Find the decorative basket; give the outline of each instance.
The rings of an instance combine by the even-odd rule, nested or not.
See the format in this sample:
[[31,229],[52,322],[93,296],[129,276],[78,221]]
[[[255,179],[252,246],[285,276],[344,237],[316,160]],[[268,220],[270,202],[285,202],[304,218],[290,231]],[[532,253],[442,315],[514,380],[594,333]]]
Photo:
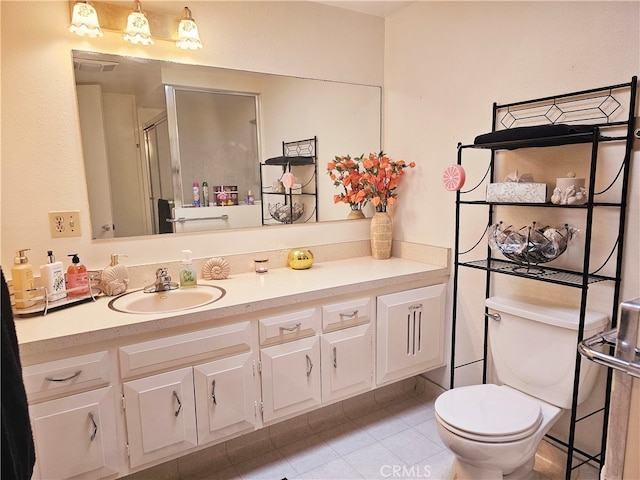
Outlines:
[[545,227],[537,228],[534,221],[530,226],[526,226],[514,231],[511,226],[503,228],[502,222],[489,226],[487,234],[490,247],[501,252],[507,258],[523,265],[537,265],[557,259],[560,255],[566,251],[569,242],[579,230],[568,225],[558,228]]
[[274,220],[284,223],[293,223],[299,219],[304,213],[304,204],[293,203],[294,205],[277,203],[268,205],[269,213]]

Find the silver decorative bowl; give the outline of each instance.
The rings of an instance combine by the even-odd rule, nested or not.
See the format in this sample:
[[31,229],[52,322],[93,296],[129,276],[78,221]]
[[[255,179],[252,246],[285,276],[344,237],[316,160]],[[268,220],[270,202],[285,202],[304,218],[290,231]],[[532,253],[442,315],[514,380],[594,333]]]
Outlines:
[[489,226],[487,234],[490,247],[500,252],[507,258],[523,265],[536,265],[549,262],[556,259],[566,251],[569,242],[579,230],[568,225],[558,228],[546,227],[538,228],[536,222],[516,230],[509,227],[504,228],[502,222]]
[[272,218],[277,221],[284,223],[293,223],[299,219],[304,213],[304,204],[294,203],[292,207],[290,204],[285,204],[277,203],[275,204],[269,204],[268,206],[269,212]]

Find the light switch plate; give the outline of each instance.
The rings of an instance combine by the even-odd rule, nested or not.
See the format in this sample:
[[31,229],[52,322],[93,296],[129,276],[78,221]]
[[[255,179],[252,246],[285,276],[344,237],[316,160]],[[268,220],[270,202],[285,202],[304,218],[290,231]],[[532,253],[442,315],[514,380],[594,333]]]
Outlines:
[[55,212],[49,212],[49,217],[51,237],[54,238],[73,237],[77,237],[81,236],[80,222],[79,217],[79,211],[57,211]]

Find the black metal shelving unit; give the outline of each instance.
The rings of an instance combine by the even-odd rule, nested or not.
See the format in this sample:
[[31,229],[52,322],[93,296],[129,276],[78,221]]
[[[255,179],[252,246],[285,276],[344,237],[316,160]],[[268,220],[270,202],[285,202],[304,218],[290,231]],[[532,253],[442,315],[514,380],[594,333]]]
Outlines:
[[[282,156],[270,159],[260,164],[260,174],[262,213],[262,224],[267,225],[317,222],[317,212],[318,208],[317,197],[318,184],[317,173],[317,136],[312,138],[289,142],[282,142]],[[301,181],[299,189],[285,188],[281,191],[275,191],[273,185],[266,185],[267,170],[277,170],[279,180],[286,173],[291,173],[295,175],[296,179]],[[283,220],[277,220],[270,214],[270,208],[276,204],[281,205],[284,210]],[[296,210],[302,204],[304,209],[299,218],[296,218]]]
[[[485,271],[485,299],[490,296],[495,275],[509,275],[537,282],[546,282],[578,289],[580,296],[580,316],[576,346],[583,338],[589,286],[601,282],[612,282],[611,329],[616,327],[620,292],[628,191],[636,105],[637,76],[631,82],[507,104],[493,104],[492,132],[533,125],[578,124],[593,127],[591,132],[477,144],[458,144],[457,163],[462,166],[464,155],[470,150],[489,150],[490,158],[484,177],[472,188],[456,193],[453,299],[453,314],[450,387],[454,387],[456,370],[469,364],[456,364],[456,336],[458,325],[459,282],[462,271],[470,269]],[[588,196],[585,205],[568,205],[490,202],[477,200],[477,188],[495,182],[495,168],[499,153],[506,150],[522,150],[524,156],[530,148],[551,148],[578,144],[590,145]],[[523,207],[582,211],[585,217],[583,268],[572,270],[545,265],[530,269],[512,261],[503,259],[482,242],[486,232],[493,223],[497,209]],[[611,368],[607,372],[605,399],[602,407],[579,417],[577,413],[581,357],[576,348],[576,358],[571,415],[567,442],[549,435],[550,439],[567,450],[565,477],[570,480],[572,470],[588,462],[595,462],[601,469],[604,464],[612,374]],[[602,265],[596,268],[592,266],[591,246],[598,233],[593,231],[594,213],[598,209],[618,210],[618,231],[611,252]],[[462,251],[460,245],[460,226],[462,209],[473,205],[487,208],[487,225],[479,240],[469,249]],[[624,151],[618,173],[605,190],[594,192],[600,151],[604,144],[613,144]],[[580,421],[602,412],[602,433],[599,452],[589,453],[575,447],[576,426]],[[482,358],[473,363],[482,362],[482,383],[487,382],[488,320],[485,315],[484,326],[484,350]],[[611,189],[615,184],[619,190],[619,198],[599,202],[596,198]],[[606,275],[600,273],[606,266],[615,273]],[[468,200],[464,197],[475,191],[476,199]]]

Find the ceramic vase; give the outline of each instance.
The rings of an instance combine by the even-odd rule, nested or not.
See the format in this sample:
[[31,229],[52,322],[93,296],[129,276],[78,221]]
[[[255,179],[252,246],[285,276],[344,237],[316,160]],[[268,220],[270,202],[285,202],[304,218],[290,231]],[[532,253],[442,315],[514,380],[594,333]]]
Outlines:
[[372,256],[375,259],[387,259],[391,257],[392,237],[392,220],[390,216],[387,212],[375,212],[371,220],[370,233]]
[[347,217],[347,219],[361,219],[365,218],[365,216],[361,209],[359,205],[351,205],[351,210]]

